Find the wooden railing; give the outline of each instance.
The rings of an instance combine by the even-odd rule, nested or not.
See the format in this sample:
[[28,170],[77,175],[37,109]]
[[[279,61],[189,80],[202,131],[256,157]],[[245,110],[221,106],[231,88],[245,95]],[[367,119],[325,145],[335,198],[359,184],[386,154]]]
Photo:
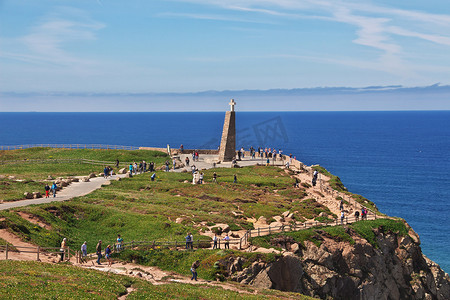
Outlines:
[[75,149],[95,149],[118,150],[139,150],[139,147],[131,146],[100,144],[25,144],[21,145],[1,145],[0,150],[14,150],[32,148],[38,147],[51,148]]
[[[242,250],[249,242],[252,237],[266,236],[274,233],[299,231],[318,226],[333,226],[350,224],[360,220],[373,220],[377,219],[377,214],[368,214],[364,219],[358,218],[354,216],[346,217],[342,219],[338,218],[331,222],[310,221],[299,224],[294,224],[264,227],[251,230],[247,230],[243,236],[239,238],[232,238],[227,242],[222,239],[217,239],[217,249],[227,248],[231,245],[236,245],[239,250]],[[113,245],[112,252],[119,252],[126,249],[146,248],[157,249],[170,249],[175,250],[182,249],[189,250],[205,248],[212,248],[215,241],[203,240],[198,239],[191,242],[181,241],[134,241],[122,243],[119,248],[117,243],[113,242],[109,244]],[[36,261],[40,261],[40,254],[54,254],[61,255],[60,248],[54,247],[41,247],[39,246],[33,247],[11,246],[7,244],[5,245],[0,245],[0,252],[5,252],[6,260],[11,252],[20,253],[36,253]],[[77,263],[83,262],[81,252],[72,250],[68,247],[64,253],[64,260],[70,260],[71,256],[75,257]],[[88,258],[96,258],[97,256],[94,252],[87,255]]]
[[364,218],[352,216],[348,216],[343,218],[336,218],[327,222],[311,221],[298,224],[295,223],[286,225],[272,226],[250,230],[247,230],[245,234],[240,239],[240,249],[249,242],[249,238],[269,235],[275,233],[285,232],[289,232],[298,231],[314,227],[321,226],[330,226],[345,225],[353,223],[362,220],[377,220],[377,215],[373,213],[368,213]]
[[5,259],[9,259],[10,252],[17,253],[29,253],[36,254],[36,260],[40,262],[40,254],[55,254],[59,257],[64,252],[64,261],[70,261],[71,256],[77,256],[76,251],[71,250],[69,246],[63,251],[58,247],[43,247],[37,246],[33,247],[17,246],[11,246],[7,244],[5,245],[0,245],[0,252],[5,252]]
[[[114,166],[117,163],[114,161],[103,161],[87,159],[79,158],[81,159],[60,159],[57,158],[53,159],[35,159],[13,160],[0,160],[0,165],[10,164],[41,163],[45,164],[46,163],[76,163],[83,164],[104,165]],[[128,165],[134,162],[120,162],[119,165]]]

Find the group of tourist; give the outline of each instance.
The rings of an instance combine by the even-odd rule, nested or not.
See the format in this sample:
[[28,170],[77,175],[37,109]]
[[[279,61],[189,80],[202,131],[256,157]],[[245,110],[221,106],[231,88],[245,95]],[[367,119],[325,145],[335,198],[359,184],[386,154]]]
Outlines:
[[58,188],[58,187],[54,181],[50,187],[48,183],[47,182],[44,188],[45,194],[45,198],[49,198],[50,197],[49,195],[51,191],[52,193],[53,197],[56,197],[56,192]]
[[111,178],[114,174],[113,168],[109,166],[105,166],[103,171],[104,175],[104,178],[108,178],[108,176],[111,176]]
[[155,166],[154,162],[147,163],[145,160],[141,160],[138,165],[136,162],[131,163],[128,168],[130,173],[130,175],[137,175],[137,173],[141,174],[147,172],[152,172],[155,170]]
[[[85,241],[81,246],[80,250],[81,252],[80,263],[87,262],[87,255],[88,257],[87,248],[87,242]],[[108,262],[108,266],[112,266],[112,260],[111,256],[113,249],[111,245],[107,245],[104,251],[104,256]],[[99,261],[103,258],[102,249],[102,242],[103,241],[99,240],[96,246],[97,264],[101,266],[101,261]],[[64,257],[66,252],[68,248],[67,241],[65,237],[61,243],[60,252],[60,261],[64,261]],[[115,247],[116,245],[116,252],[120,252],[123,248],[123,239],[120,234],[117,237]]]
[[[194,241],[193,236],[191,232],[189,232],[185,238],[185,249],[188,250],[193,250],[193,243]],[[213,249],[220,249],[219,237],[216,233],[213,238]],[[230,239],[230,238],[227,232],[224,238],[223,237],[224,245],[224,249],[229,249]]]
[[199,161],[199,153],[197,150],[192,153],[192,157],[193,161]]

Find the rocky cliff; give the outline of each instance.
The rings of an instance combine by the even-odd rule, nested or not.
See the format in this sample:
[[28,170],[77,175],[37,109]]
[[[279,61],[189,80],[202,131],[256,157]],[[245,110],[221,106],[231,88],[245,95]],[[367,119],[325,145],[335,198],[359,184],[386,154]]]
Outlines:
[[346,233],[351,237],[352,241],[344,240],[324,234],[319,236],[320,243],[305,240],[301,244],[291,240],[288,244],[280,245],[287,249],[281,257],[274,262],[267,264],[256,262],[247,268],[242,269],[242,259],[230,261],[228,267],[232,279],[242,283],[264,288],[271,288],[286,291],[292,291],[323,299],[436,299],[440,300],[450,299],[450,283],[449,276],[436,264],[422,254],[418,235],[410,227],[408,234],[401,234],[386,230],[381,227],[372,229],[375,239],[370,242],[358,234],[350,227],[345,227]]

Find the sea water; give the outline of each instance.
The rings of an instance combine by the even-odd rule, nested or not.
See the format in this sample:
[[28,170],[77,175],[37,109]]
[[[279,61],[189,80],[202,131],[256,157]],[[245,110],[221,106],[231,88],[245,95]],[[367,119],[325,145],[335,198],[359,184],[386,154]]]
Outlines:
[[[445,271],[450,272],[450,240],[447,236],[450,229],[449,215],[450,207],[450,111],[416,111],[406,112],[236,112],[237,147],[269,147],[283,150],[284,155],[291,153],[307,165],[320,164],[339,177],[350,192],[360,194],[373,201],[383,213],[404,218],[420,236],[424,254],[439,264]],[[165,147],[169,145],[178,148],[182,143],[185,148],[215,149],[219,146],[224,117],[224,112],[205,113],[0,113],[0,145],[43,144],[49,143],[56,144],[100,144]]]

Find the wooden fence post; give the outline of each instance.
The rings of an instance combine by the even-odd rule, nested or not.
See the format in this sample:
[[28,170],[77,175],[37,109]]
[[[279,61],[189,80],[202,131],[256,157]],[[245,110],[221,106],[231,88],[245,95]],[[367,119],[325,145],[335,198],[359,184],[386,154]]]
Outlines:
[[6,260],[8,260],[8,244],[6,244],[5,255],[6,253]]
[[260,235],[260,228],[258,226],[258,238]]
[[37,261],[40,261],[39,257],[40,247],[39,245],[37,248]]
[[269,232],[269,236],[271,233],[271,229],[270,224],[268,228]]
[[70,247],[68,247],[67,250],[68,254],[67,252],[68,259],[70,262]]

